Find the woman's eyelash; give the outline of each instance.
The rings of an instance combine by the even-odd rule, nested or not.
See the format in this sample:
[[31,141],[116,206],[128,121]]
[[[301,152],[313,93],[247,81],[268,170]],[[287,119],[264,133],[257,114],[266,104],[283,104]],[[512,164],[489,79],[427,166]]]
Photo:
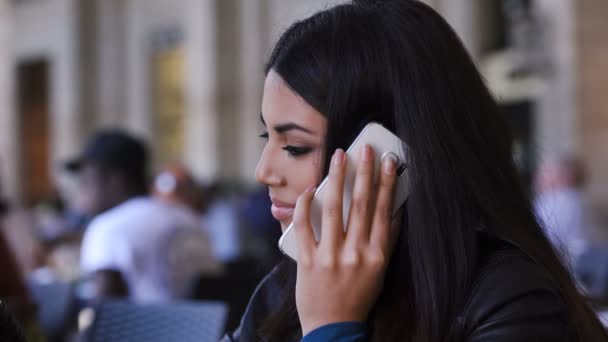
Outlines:
[[282,148],[282,149],[288,152],[291,156],[296,157],[304,155],[311,152],[313,149],[310,147],[300,147],[288,145]]
[[[290,156],[295,157],[301,156],[311,152],[314,149],[310,147],[301,147],[289,145],[282,147],[282,149],[288,152]],[[264,132],[258,136],[261,138],[267,140],[269,139],[269,134],[268,132]]]

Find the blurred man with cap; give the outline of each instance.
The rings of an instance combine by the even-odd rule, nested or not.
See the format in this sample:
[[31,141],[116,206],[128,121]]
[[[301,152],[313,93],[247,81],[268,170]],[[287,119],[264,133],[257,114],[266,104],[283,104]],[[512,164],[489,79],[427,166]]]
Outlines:
[[116,225],[111,222],[107,223],[102,220],[102,226],[99,225],[99,216],[116,208],[132,199],[147,196],[147,182],[148,152],[143,142],[120,130],[107,130],[96,133],[87,143],[80,155],[65,163],[66,169],[70,172],[78,174],[78,190],[76,194],[75,209],[84,216],[92,220],[85,233],[81,253],[81,261],[82,271],[88,275],[95,286],[96,292],[95,296],[101,297],[108,296],[126,296],[129,292],[123,273],[112,259],[112,246],[107,244],[106,231]]
[[85,230],[81,251],[81,270],[94,283],[92,299],[101,299],[107,297],[127,296],[134,300],[142,302],[157,302],[183,297],[191,279],[208,269],[210,253],[207,240],[200,230],[198,217],[188,208],[147,195],[147,177],[148,159],[145,144],[121,131],[103,131],[94,136],[84,150],[81,156],[67,163],[68,170],[78,172],[80,176],[79,194],[76,205],[93,219]]
[[71,160],[66,163],[67,170],[79,174],[79,192],[76,205],[86,214],[93,217],[110,209],[132,198],[143,196],[147,195],[147,180],[148,154],[145,144],[138,139],[118,130],[110,130],[100,132],[93,136],[84,149],[80,156]]

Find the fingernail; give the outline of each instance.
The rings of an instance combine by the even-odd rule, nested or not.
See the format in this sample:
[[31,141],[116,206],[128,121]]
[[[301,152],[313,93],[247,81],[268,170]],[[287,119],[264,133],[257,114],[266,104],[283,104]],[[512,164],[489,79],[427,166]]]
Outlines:
[[333,159],[333,161],[332,161],[335,166],[339,166],[343,163],[344,159],[344,151],[341,149],[337,149],[334,154]]
[[305,191],[306,193],[313,192],[317,189],[316,188],[315,186],[310,186],[312,187],[308,187]]
[[366,144],[361,148],[360,153],[360,158],[362,162],[370,162],[372,158],[371,147],[368,145]]
[[384,158],[383,163],[383,170],[386,174],[391,175],[395,173],[396,167],[396,162],[395,157],[391,155],[388,155]]

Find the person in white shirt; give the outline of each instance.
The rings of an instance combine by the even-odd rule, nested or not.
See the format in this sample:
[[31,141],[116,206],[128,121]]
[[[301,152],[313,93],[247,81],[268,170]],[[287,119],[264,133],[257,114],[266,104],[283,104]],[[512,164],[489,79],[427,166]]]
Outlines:
[[88,228],[83,241],[81,263],[82,269],[87,275],[102,270],[118,270],[126,282],[130,298],[139,302],[156,302],[172,300],[186,297],[194,279],[200,274],[218,271],[219,265],[215,260],[208,240],[199,227],[199,220],[192,210],[180,204],[166,202],[156,198],[141,197],[130,200],[99,216],[93,220]]
[[184,203],[161,196],[149,197],[147,193],[147,153],[145,145],[137,139],[120,131],[103,131],[94,136],[84,150],[81,156],[67,163],[68,169],[79,174],[80,182],[78,198],[78,208],[92,219],[85,232],[81,249],[81,271],[94,287],[93,299],[102,299],[108,297],[127,297],[139,301],[161,301],[183,297],[194,278],[202,272],[216,270],[218,265],[212,255],[207,238],[200,229],[200,222],[196,214]]

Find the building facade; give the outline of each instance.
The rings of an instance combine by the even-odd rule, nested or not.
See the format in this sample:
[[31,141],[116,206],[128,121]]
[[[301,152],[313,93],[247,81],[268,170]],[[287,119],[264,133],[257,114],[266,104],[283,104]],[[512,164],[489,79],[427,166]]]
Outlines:
[[[173,161],[184,161],[202,181],[222,178],[252,184],[254,171],[261,148],[259,114],[263,81],[263,64],[279,34],[294,21],[340,1],[314,0],[0,0],[0,149],[2,192],[13,201],[29,204],[62,184],[61,162],[77,153],[89,134],[102,127],[122,127],[144,138],[152,146],[156,166]],[[608,42],[602,34],[608,26],[599,13],[608,13],[604,0],[425,0],[451,23],[484,73],[490,87],[514,118],[520,134],[522,167],[529,173],[543,156],[565,153],[579,153],[589,166],[592,179],[590,196],[598,207],[608,208],[608,155],[601,152],[608,133],[608,109],[602,87],[608,80],[607,54]],[[520,77],[511,77],[521,69]]]

